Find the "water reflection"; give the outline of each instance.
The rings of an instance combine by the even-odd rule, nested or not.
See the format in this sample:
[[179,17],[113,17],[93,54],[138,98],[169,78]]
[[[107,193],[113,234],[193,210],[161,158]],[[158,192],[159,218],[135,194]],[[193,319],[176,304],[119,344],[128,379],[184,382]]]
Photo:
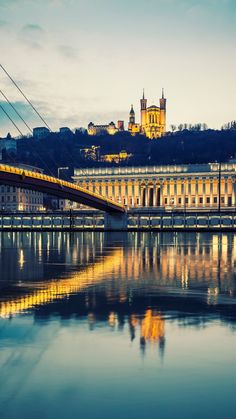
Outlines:
[[[0,416],[10,418],[26,417],[50,417],[115,418],[126,417],[138,419],[145,416],[148,408],[153,415],[157,410],[162,418],[169,417],[193,418],[197,417],[222,418],[224,413],[235,402],[230,393],[236,374],[233,366],[236,323],[235,276],[235,258],[236,234],[221,234],[129,233],[125,234],[83,233],[70,234],[69,233],[0,233],[0,259],[1,267],[0,290],[0,369],[3,386],[0,385]],[[186,400],[184,395],[192,393],[195,407],[196,390],[216,401],[214,405],[206,401],[203,411],[181,410]],[[114,401],[106,411],[97,408],[105,398]],[[117,402],[106,398],[112,385],[113,394],[119,394]],[[199,371],[205,372],[196,388],[192,377],[198,377]],[[183,401],[177,415],[175,393]],[[132,414],[132,408],[138,404],[140,399],[143,404]],[[212,406],[217,408],[213,415],[206,413]],[[228,390],[223,404],[222,388]],[[54,402],[50,404],[48,393]],[[215,377],[219,367],[219,376]],[[219,399],[222,406],[216,404]]]
[[2,233],[0,237],[1,289],[0,316],[6,317],[42,304],[46,304],[58,299],[62,299],[94,285],[97,291],[102,286],[108,302],[132,302],[133,294],[155,294],[159,291],[176,291],[189,294],[198,292],[204,294],[209,305],[218,304],[223,296],[233,299],[235,295],[235,262],[236,234],[176,234],[172,233],[158,234],[136,233],[111,235],[100,233],[71,234],[63,233]]

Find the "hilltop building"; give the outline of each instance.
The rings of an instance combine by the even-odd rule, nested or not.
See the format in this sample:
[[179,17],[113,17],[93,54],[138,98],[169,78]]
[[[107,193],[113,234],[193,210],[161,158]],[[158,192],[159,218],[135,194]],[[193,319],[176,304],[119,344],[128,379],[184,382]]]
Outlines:
[[95,125],[94,123],[90,122],[88,125],[88,134],[92,136],[101,135],[108,133],[109,135],[113,135],[119,131],[124,131],[124,121],[117,121],[117,127],[113,121],[106,125]]
[[14,138],[13,139],[9,133],[6,138],[0,138],[0,160],[2,160],[4,153],[12,156],[16,155],[17,151],[17,142]]
[[152,105],[147,108],[147,99],[146,99],[143,90],[143,96],[140,102],[140,123],[136,123],[135,118],[135,114],[134,109],[132,104],[130,109],[128,128],[132,135],[142,134],[151,139],[158,138],[165,134],[166,130],[166,99],[164,96],[164,90],[162,90],[162,96],[160,100],[160,106]]
[[49,129],[46,127],[37,127],[33,128],[33,138],[34,138],[38,140],[40,140],[48,136],[50,133]]
[[114,163],[118,164],[122,162],[127,161],[132,157],[132,154],[127,152],[126,150],[122,150],[118,153],[117,153],[101,155],[100,160],[100,161],[110,163]]

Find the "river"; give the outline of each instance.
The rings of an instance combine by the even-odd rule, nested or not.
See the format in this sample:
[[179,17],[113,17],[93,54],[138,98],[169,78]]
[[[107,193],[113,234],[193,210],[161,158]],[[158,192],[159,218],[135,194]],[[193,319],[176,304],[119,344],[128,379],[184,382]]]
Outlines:
[[236,373],[236,233],[103,233],[97,232],[75,233],[56,232],[48,233],[12,233],[0,233],[0,419],[59,419],[63,418],[98,419],[142,419],[148,417],[184,419],[232,419],[236,417],[235,381]]

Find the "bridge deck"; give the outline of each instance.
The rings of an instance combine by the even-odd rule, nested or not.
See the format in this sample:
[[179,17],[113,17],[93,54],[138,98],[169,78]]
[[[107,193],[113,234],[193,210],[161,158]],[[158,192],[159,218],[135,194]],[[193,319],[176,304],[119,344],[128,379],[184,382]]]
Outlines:
[[89,191],[75,184],[40,173],[27,170],[12,166],[4,165],[0,164],[0,183],[37,191],[53,195],[63,199],[67,199],[76,202],[107,212],[114,212],[121,213],[125,212],[125,208],[121,205],[101,195]]

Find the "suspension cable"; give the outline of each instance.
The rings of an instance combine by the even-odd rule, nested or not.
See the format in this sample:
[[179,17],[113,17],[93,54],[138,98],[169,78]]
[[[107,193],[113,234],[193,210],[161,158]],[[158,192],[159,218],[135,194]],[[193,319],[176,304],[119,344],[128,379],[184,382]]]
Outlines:
[[7,97],[0,88],[0,92],[5,99],[8,103],[18,116],[25,125],[33,135],[33,131],[29,126],[25,120],[20,114],[16,108],[10,101]]
[[[8,99],[4,93],[0,90],[4,97],[7,101],[8,103],[16,113],[19,117],[24,123],[31,132],[32,134],[33,132],[32,130],[26,122],[21,116],[15,107]],[[24,136],[24,135],[8,113],[3,107],[0,103],[0,107],[5,114],[9,119],[20,134],[23,138]],[[34,151],[43,165],[48,171],[52,176],[53,174],[53,173],[49,166],[46,164],[40,155],[40,154]],[[14,158],[14,163],[16,163],[16,161]]]
[[3,107],[0,103],[0,107],[1,109],[8,118],[12,123],[17,130],[23,138],[23,136],[24,136],[22,132],[19,128],[15,123],[8,113]]
[[[25,99],[27,102],[36,113],[49,130],[51,133],[52,131],[52,130],[48,124],[38,111],[22,90],[8,72],[0,62],[0,67],[11,81]],[[27,124],[22,118],[19,114],[18,111],[15,110],[13,105],[11,103],[12,108],[16,111],[17,114],[20,118],[26,125],[28,129],[32,132],[32,131],[28,126]],[[67,153],[71,159],[74,165],[75,165],[75,163],[73,155],[66,150]],[[86,174],[85,170],[82,167],[81,169],[84,174]],[[96,189],[100,195],[100,193],[97,187],[94,189]],[[14,125],[16,126],[15,123],[11,120]],[[20,132],[21,132],[19,129],[17,130]],[[5,98],[7,101],[9,100]],[[21,135],[23,136],[22,132]],[[4,110],[3,111],[6,113]],[[52,174],[51,170],[50,171]]]
[[22,95],[31,107],[36,113],[49,130],[49,131],[53,131],[51,129],[45,120],[37,110],[30,100],[28,98],[21,89],[15,81],[10,75],[7,71],[0,62],[0,66],[4,72],[8,77],[14,85]]

